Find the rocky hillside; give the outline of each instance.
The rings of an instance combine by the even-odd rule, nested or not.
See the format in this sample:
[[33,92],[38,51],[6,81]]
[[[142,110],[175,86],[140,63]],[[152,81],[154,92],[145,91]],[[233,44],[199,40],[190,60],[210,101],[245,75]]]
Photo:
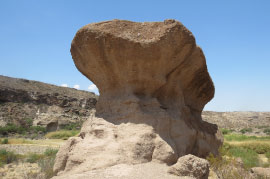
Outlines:
[[[12,78],[3,76],[0,75],[0,126],[4,126],[10,123],[15,123],[13,124],[24,126],[29,120],[33,122],[33,125],[37,125],[45,127],[49,131],[53,131],[62,128],[66,125],[72,123],[81,123],[87,119],[95,110],[95,106],[98,96],[90,92],[52,85],[40,82],[23,79]],[[216,124],[221,128],[232,129],[239,132],[246,129],[252,128],[252,133],[265,134],[264,131],[270,128],[270,112],[222,112],[204,111],[202,116],[205,121]]]
[[0,126],[5,126],[8,124],[14,124],[18,126],[24,126],[29,125],[37,126],[37,125],[45,127],[47,131],[53,131],[73,122],[77,123],[80,121],[85,121],[88,116],[93,112],[98,97],[93,93],[65,87],[61,87],[40,82],[22,79],[13,78],[2,76],[0,76]]
[[262,135],[266,135],[264,134],[270,135],[270,112],[253,112],[249,111],[245,112],[220,112],[204,111],[202,115],[203,119],[203,120],[208,121],[208,122],[217,124],[220,128],[229,129],[233,130],[237,132],[255,134]]

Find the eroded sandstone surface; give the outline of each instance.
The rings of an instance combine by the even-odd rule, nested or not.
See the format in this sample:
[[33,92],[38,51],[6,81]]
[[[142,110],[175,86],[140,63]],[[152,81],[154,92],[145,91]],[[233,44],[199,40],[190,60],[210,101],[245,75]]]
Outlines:
[[157,162],[169,165],[175,164],[178,158],[187,154],[191,154],[201,157],[206,157],[210,152],[217,155],[219,147],[222,143],[222,139],[216,125],[208,123],[202,120],[201,113],[206,103],[214,97],[214,85],[208,73],[205,58],[201,48],[196,45],[195,39],[191,32],[179,22],[174,20],[166,20],[162,22],[148,22],[140,23],[121,20],[113,20],[104,22],[90,24],[83,27],[78,31],[72,42],[71,53],[76,66],[80,72],[96,84],[99,89],[100,96],[96,106],[96,114],[88,119],[83,125],[79,137],[70,138],[57,154],[54,170],[61,177],[92,170],[104,168],[120,164],[137,164],[149,162]]
[[172,165],[168,170],[168,172],[177,176],[187,176],[198,179],[208,179],[209,173],[209,162],[205,159],[199,158],[193,155],[189,154],[179,158],[176,164]]

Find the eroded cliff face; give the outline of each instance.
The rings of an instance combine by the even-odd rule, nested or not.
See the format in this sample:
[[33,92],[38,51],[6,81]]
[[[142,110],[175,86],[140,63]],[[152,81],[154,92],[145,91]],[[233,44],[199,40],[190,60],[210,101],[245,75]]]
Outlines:
[[66,88],[34,81],[0,76],[0,126],[4,126],[9,123],[24,126],[27,120],[33,121],[33,125],[37,125],[46,127],[47,131],[53,131],[73,122],[76,123],[85,121],[94,110],[98,97],[94,94],[89,92],[76,90],[77,89]]
[[91,116],[84,124],[79,137],[71,138],[58,152],[54,169],[58,175],[66,176],[71,173],[76,173],[123,163],[132,164],[155,161],[170,165],[175,163],[179,157],[188,154],[193,154],[200,157],[205,157],[210,153],[217,154],[219,147],[222,143],[222,139],[216,125],[204,122],[201,117],[201,113],[205,104],[214,97],[214,85],[208,73],[205,58],[201,48],[196,45],[194,35],[179,22],[174,20],[166,20],[162,22],[148,22],[140,23],[118,20],[103,22],[86,25],[78,31],[72,42],[71,53],[78,70],[97,85],[100,95],[96,108],[96,117]]

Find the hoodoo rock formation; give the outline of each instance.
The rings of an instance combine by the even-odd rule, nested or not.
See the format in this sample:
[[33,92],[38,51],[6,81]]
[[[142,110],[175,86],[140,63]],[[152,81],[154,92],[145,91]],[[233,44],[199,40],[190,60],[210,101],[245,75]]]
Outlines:
[[65,145],[58,152],[54,169],[59,176],[67,176],[72,173],[80,173],[86,171],[108,167],[119,164],[139,164],[153,161],[170,165],[175,164],[178,158],[187,154],[191,154],[201,157],[205,157],[210,153],[217,154],[219,147],[222,143],[222,139],[216,125],[202,121],[201,113],[206,103],[214,97],[214,85],[208,73],[205,58],[201,48],[196,45],[195,39],[191,32],[179,22],[174,20],[166,20],[162,22],[148,22],[140,23],[121,20],[113,20],[104,22],[90,24],[83,27],[78,31],[72,42],[71,51],[75,64],[79,71],[96,84],[99,89],[100,95],[96,108],[96,115],[89,118],[83,125],[79,137],[70,138]]

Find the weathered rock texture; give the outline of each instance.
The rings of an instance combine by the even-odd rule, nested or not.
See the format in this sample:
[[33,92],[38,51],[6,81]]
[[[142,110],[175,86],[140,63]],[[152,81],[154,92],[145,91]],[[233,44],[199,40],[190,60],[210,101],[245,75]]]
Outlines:
[[176,164],[175,164],[169,168],[168,173],[173,174],[177,176],[185,176],[192,177],[198,179],[208,179],[209,171],[209,167],[210,167],[209,163],[206,159],[202,159],[190,154],[179,158]]
[[78,31],[72,42],[71,53],[77,68],[87,77],[96,84],[100,91],[100,95],[96,108],[96,117],[90,117],[84,124],[79,137],[71,138],[58,152],[54,169],[58,175],[81,172],[111,166],[122,163],[133,164],[155,161],[170,165],[176,163],[178,158],[187,154],[193,154],[200,157],[204,157],[211,153],[216,154],[222,142],[216,125],[202,121],[201,115],[204,105],[214,97],[214,86],[208,73],[205,58],[201,49],[196,45],[194,37],[180,22],[173,20],[166,20],[162,22],[150,22],[140,23],[118,20],[102,22],[86,25]]
[[266,178],[266,179],[270,178],[270,168],[255,167],[251,169],[251,172],[258,176],[258,178]]

